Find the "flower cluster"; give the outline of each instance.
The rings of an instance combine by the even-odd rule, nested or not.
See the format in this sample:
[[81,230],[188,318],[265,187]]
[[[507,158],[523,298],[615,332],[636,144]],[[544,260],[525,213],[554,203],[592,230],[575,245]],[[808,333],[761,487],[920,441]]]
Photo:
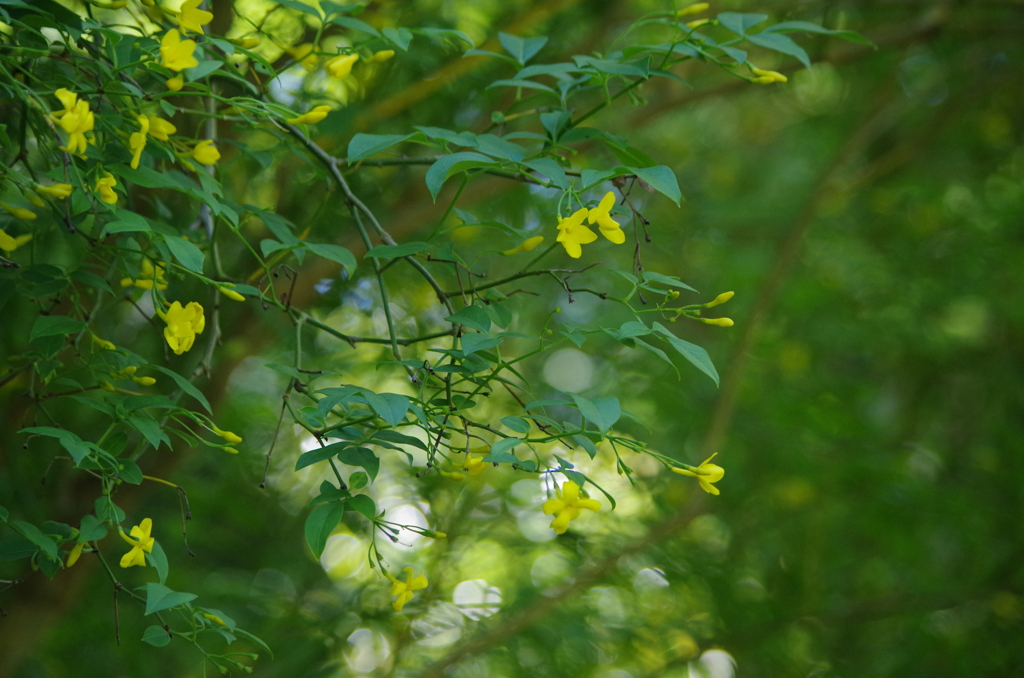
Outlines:
[[164,320],[167,326],[164,330],[164,336],[171,349],[178,355],[182,354],[191,348],[197,334],[201,334],[205,327],[205,319],[203,307],[198,302],[191,302],[183,308],[179,302],[174,301],[166,312],[157,310],[157,314]]
[[59,99],[65,108],[53,115],[58,118],[60,127],[69,135],[67,146],[60,148],[69,153],[83,155],[87,149],[88,143],[85,133],[94,130],[95,119],[94,114],[90,109],[88,102],[79,99],[76,93],[71,92],[65,88],[59,88],[54,95]]
[[559,234],[555,240],[561,243],[571,258],[579,258],[582,253],[582,245],[591,243],[597,240],[597,235],[584,224],[584,219],[590,224],[597,224],[602,235],[610,241],[616,244],[621,244],[625,242],[625,235],[618,222],[611,218],[610,212],[615,202],[615,195],[609,191],[602,199],[597,207],[591,208],[581,208],[568,217],[559,219],[558,228]]

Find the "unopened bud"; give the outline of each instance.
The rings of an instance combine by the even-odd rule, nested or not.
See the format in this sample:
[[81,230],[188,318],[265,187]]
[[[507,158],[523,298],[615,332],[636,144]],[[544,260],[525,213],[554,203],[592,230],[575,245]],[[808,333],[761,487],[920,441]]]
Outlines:
[[151,377],[131,377],[134,382],[143,386],[151,386],[156,383],[156,379]]
[[115,387],[108,382],[104,381],[100,381],[98,385],[103,390],[110,392],[115,392]]
[[677,11],[677,17],[682,17],[700,13],[706,11],[709,7],[709,3],[694,3]]
[[680,292],[676,290],[671,290],[666,293],[667,300],[675,300],[680,296]]
[[691,21],[686,24],[690,29],[695,29],[700,27],[711,22],[709,19],[698,19],[700,20]]
[[725,303],[733,297],[735,293],[733,291],[729,291],[724,293],[719,294],[714,300],[704,305],[705,308],[709,308],[717,306]]
[[245,297],[239,293],[230,288],[226,286],[218,286],[217,288],[219,292],[230,299],[237,301],[245,301]]
[[732,327],[734,324],[733,320],[729,318],[716,318],[712,319],[702,318],[701,321],[706,324],[713,325],[721,327]]
[[443,477],[455,481],[461,481],[465,479],[464,474],[456,472],[439,471],[439,474]]
[[85,545],[84,543],[79,543],[74,546],[70,552],[67,558],[66,564],[65,566],[69,568],[75,564],[79,558]]
[[423,536],[435,539],[442,539],[447,538],[446,533],[427,529],[421,533]]
[[25,191],[24,194],[25,198],[35,207],[42,208],[46,205],[44,201],[37,194],[32,191]]

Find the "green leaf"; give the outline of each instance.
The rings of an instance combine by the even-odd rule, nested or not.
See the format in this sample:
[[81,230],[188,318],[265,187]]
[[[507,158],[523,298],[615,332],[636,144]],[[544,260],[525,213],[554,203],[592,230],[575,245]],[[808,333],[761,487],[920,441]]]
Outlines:
[[176,592],[159,583],[149,583],[144,587],[146,591],[146,606],[145,615],[147,615],[167,609],[186,604],[197,597],[196,594],[184,592]]
[[796,57],[803,63],[805,67],[810,67],[810,60],[805,50],[788,36],[780,33],[761,33],[746,36],[748,41],[761,47]]
[[670,365],[671,365],[677,375],[677,378],[680,378],[679,370],[676,366],[664,351],[639,339],[633,339],[633,342],[637,345],[645,349],[654,354]]
[[487,349],[498,345],[504,341],[500,338],[494,338],[484,334],[471,333],[464,335],[461,339],[461,348],[464,355],[470,355],[478,351]]
[[571,438],[586,451],[591,459],[595,458],[597,453],[597,449],[593,441],[586,436],[577,434]]
[[544,47],[548,40],[547,37],[522,38],[507,33],[499,32],[498,36],[501,43],[505,49],[519,64],[524,65]]
[[518,416],[506,416],[501,419],[501,422],[508,428],[518,433],[525,434],[529,433],[531,427],[528,421]]
[[486,89],[497,87],[512,87],[532,89],[548,92],[556,94],[554,89],[546,85],[531,80],[519,79],[501,79],[493,81]]
[[366,495],[355,495],[348,500],[352,509],[358,512],[372,522],[375,518],[377,513],[375,503],[372,498]]
[[679,206],[682,196],[675,173],[669,167],[661,165],[653,167],[647,168],[629,168],[630,172],[635,174],[654,189],[673,200]]
[[154,449],[158,449],[161,442],[165,443],[168,447],[172,446],[170,440],[157,421],[148,417],[135,416],[125,419],[125,423],[139,431]]
[[568,187],[568,180],[565,173],[564,168],[552,159],[548,158],[540,158],[523,163],[525,166],[540,173],[549,179],[549,181],[564,190]]
[[464,308],[452,315],[445,318],[445,320],[453,324],[457,324],[477,330],[487,335],[490,330],[491,321],[486,312],[482,308],[472,305]]
[[748,29],[762,22],[768,18],[768,14],[749,13],[723,12],[717,16],[719,23],[738,35],[745,36]]
[[0,562],[7,561],[19,560],[31,557],[37,553],[39,549],[36,545],[29,541],[22,539],[4,541],[0,542]]
[[[109,165],[105,168],[114,174],[118,175],[126,181],[145,188],[171,188],[181,190],[181,186],[171,175],[159,172],[144,166],[134,169],[124,165]],[[121,212],[132,213],[119,209],[114,213],[121,219]]]
[[[667,286],[679,288],[697,292],[697,290],[682,282],[677,278],[673,276],[668,276],[655,272],[647,271],[643,271],[642,275],[645,283],[650,282],[656,282]],[[638,282],[634,278],[634,285]]]
[[306,248],[319,256],[335,262],[341,264],[350,275],[355,271],[357,264],[354,255],[347,249],[339,245],[318,243],[306,243]]
[[154,567],[157,572],[160,584],[165,584],[169,571],[169,567],[166,555],[159,541],[154,541],[152,552],[145,555],[146,559],[150,566]]
[[330,19],[329,23],[335,24],[372,35],[379,38],[381,34],[372,26],[356,18],[347,16],[338,16]]
[[125,232],[150,232],[151,228],[148,221],[142,216],[133,212],[122,209],[116,209],[115,214],[116,220],[108,223],[104,227],[103,232],[107,234]]
[[223,61],[217,60],[208,60],[200,62],[196,67],[184,69],[189,81],[198,81],[212,73],[223,65]]
[[434,247],[431,243],[415,241],[393,246],[385,245],[376,246],[370,249],[365,255],[367,257],[386,259],[391,259],[410,256]]
[[82,519],[79,531],[78,543],[83,543],[91,541],[98,541],[104,539],[108,533],[108,528],[102,523],[93,514],[86,514]]
[[363,447],[349,447],[340,451],[337,458],[343,463],[350,466],[358,466],[364,468],[367,472],[371,479],[375,479],[378,473],[380,464],[380,460],[370,449]]
[[297,0],[277,0],[278,4],[291,8],[310,15],[320,19],[322,18],[318,10],[311,6]]
[[498,165],[493,159],[479,153],[467,152],[459,152],[442,157],[434,163],[426,172],[425,179],[427,187],[435,201],[445,181],[453,174],[478,167]]
[[622,416],[617,398],[602,398],[591,400],[575,394],[570,394],[584,418],[599,428],[602,432],[606,432]]
[[515,463],[519,460],[509,452],[523,442],[521,438],[510,437],[504,438],[493,444],[490,449],[490,454],[483,458],[483,462],[489,463],[493,462],[502,463]]
[[366,486],[369,481],[369,476],[364,472],[360,471],[351,474],[348,479],[348,485],[350,490],[357,490]]
[[525,149],[519,145],[492,134],[479,134],[477,137],[477,148],[482,152],[497,158],[517,162],[521,161],[525,155]]
[[204,261],[204,256],[200,249],[187,239],[179,237],[169,237],[165,239],[165,243],[173,256],[186,268],[197,273],[202,273]]
[[61,445],[72,457],[77,465],[90,454],[90,449],[84,441],[72,432],[52,427],[31,427],[20,430],[20,432],[46,436],[57,438]]
[[152,625],[146,628],[142,637],[142,641],[156,647],[162,647],[168,645],[171,639],[170,634],[160,626]]
[[719,376],[706,350],[701,347],[678,338],[660,323],[654,322],[654,328],[657,334],[666,340],[688,361],[710,377],[718,386]]
[[347,162],[351,164],[391,147],[409,138],[413,134],[399,135],[382,135],[358,133],[352,137],[348,146],[348,155]]
[[131,484],[137,485],[141,484],[144,478],[140,467],[133,461],[129,459],[120,459],[118,462],[117,476],[121,479]]
[[790,21],[773,25],[764,30],[761,34],[772,32],[781,32],[798,31],[822,34],[831,35],[856,43],[877,48],[875,44],[858,33],[854,31],[846,30],[836,30],[828,29],[813,23],[802,21]]
[[56,315],[42,316],[36,318],[30,333],[30,342],[42,337],[50,336],[69,335],[78,332],[85,328],[85,323],[66,316]]
[[180,389],[203,405],[208,413],[212,413],[212,409],[206,397],[190,382],[179,374],[161,366],[153,364],[151,367],[172,378]]
[[334,502],[320,505],[313,509],[306,521],[304,530],[306,540],[315,555],[319,559],[323,552],[328,538],[343,517],[346,507],[345,502]]
[[408,51],[409,45],[413,37],[413,33],[407,28],[402,27],[398,28],[394,28],[388,27],[381,30],[383,36],[403,51]]
[[328,459],[334,456],[343,449],[351,445],[347,442],[340,442],[327,445],[323,447],[305,452],[298,457],[294,470],[297,471],[311,465]]
[[114,294],[113,290],[105,280],[99,276],[89,271],[83,269],[79,269],[70,273],[70,277],[98,290],[104,291],[110,294]]
[[581,171],[581,180],[584,186],[584,190],[613,177],[618,175],[615,170],[599,170],[585,169]]
[[427,452],[427,447],[422,441],[417,438],[403,434],[393,430],[387,429],[375,432],[369,443],[379,439],[390,443],[404,445],[409,445]]
[[622,324],[617,333],[617,337],[620,341],[631,338],[646,335],[651,333],[651,329],[647,327],[644,323],[637,321],[628,321]]

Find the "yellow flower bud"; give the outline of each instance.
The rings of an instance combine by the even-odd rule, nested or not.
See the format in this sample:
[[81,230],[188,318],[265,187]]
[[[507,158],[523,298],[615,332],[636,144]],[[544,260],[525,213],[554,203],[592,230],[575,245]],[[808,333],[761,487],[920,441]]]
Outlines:
[[218,291],[230,299],[237,301],[244,301],[245,297],[236,291],[225,286],[218,286]]
[[151,377],[132,377],[133,381],[143,386],[151,386],[156,383],[156,379]]
[[374,53],[367,61],[373,63],[382,63],[392,58],[395,54],[394,50],[383,50]]
[[230,454],[238,454],[239,452],[238,450],[231,447],[223,447],[222,449],[226,452]]
[[197,143],[192,152],[192,156],[195,160],[204,165],[213,165],[220,159],[221,155],[214,145],[212,140],[207,139]]
[[171,91],[176,92],[180,91],[183,87],[184,83],[184,76],[180,74],[165,81],[167,89]]
[[714,300],[704,305],[705,308],[709,308],[717,306],[725,303],[731,299],[734,295],[734,291],[729,291],[724,293],[719,294]]
[[700,13],[706,11],[709,7],[709,3],[694,3],[677,11],[677,17],[682,17]]
[[84,543],[79,543],[74,546],[70,552],[67,558],[66,564],[65,566],[69,568],[75,564],[79,558],[85,545]]
[[451,472],[439,471],[439,474],[443,477],[455,481],[461,481],[465,479],[464,474],[456,472]]
[[686,24],[690,29],[695,29],[700,27],[711,22],[709,19],[698,19],[700,20],[691,21]]
[[115,387],[108,382],[104,381],[100,381],[98,385],[103,390],[110,392],[115,392]]
[[713,325],[721,327],[732,327],[735,323],[729,318],[716,318],[712,319],[702,318],[701,321],[706,324]]
[[72,185],[63,183],[59,183],[49,186],[36,186],[36,191],[57,199],[63,199],[69,197],[73,189]]
[[132,365],[127,367],[123,370],[121,372],[122,375],[130,377],[130,376],[134,375],[137,370],[137,366]]
[[0,201],[0,206],[6,211],[16,218],[21,220],[28,221],[36,219],[37,215],[33,212],[27,209],[11,206]]
[[788,78],[782,74],[776,71],[764,70],[751,67],[751,71],[758,77],[753,78],[752,81],[758,84],[770,84],[776,82],[787,82]]
[[310,111],[304,114],[285,120],[289,124],[315,124],[323,120],[331,111],[330,106],[325,105],[321,105],[314,108]]
[[500,253],[507,256],[531,251],[537,247],[540,243],[544,241],[544,236],[536,236],[523,241],[521,244],[514,248],[502,252]]
[[666,293],[667,300],[675,300],[680,296],[680,292],[677,290],[671,290]]
[[95,335],[92,335],[92,341],[98,346],[102,349],[107,350],[116,350],[116,347],[113,343],[103,339]]
[[261,44],[261,39],[254,37],[248,37],[237,41],[236,42],[237,45],[245,49],[253,49],[257,47]]
[[241,443],[243,440],[242,438],[231,432],[222,430],[215,426],[212,427],[213,432],[227,441],[228,443],[235,444]]
[[24,195],[27,200],[34,206],[40,208],[44,208],[46,205],[44,201],[35,193],[32,191],[25,191]]
[[202,616],[207,619],[221,626],[226,626],[227,624],[218,616],[213,614],[207,613],[203,613]]
[[348,76],[351,72],[353,66],[359,59],[359,54],[344,54],[331,58],[325,65],[330,75],[338,79],[342,79]]

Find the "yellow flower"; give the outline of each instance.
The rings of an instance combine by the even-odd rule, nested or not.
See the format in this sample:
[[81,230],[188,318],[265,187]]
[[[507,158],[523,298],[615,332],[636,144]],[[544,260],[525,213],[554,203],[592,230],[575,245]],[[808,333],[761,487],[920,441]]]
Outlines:
[[535,236],[524,241],[514,248],[501,252],[501,254],[508,256],[520,253],[532,251],[534,249],[544,240],[544,236]]
[[30,221],[36,219],[37,215],[30,210],[9,205],[6,203],[0,202],[0,206],[6,211],[16,218],[25,221]]
[[758,84],[770,84],[776,82],[787,82],[788,78],[782,74],[776,71],[764,70],[751,67],[751,71],[758,77],[753,78],[751,81]]
[[587,208],[582,208],[566,219],[559,219],[557,241],[561,243],[571,258],[580,258],[582,251],[581,245],[591,243],[597,239],[597,235],[582,224],[588,213]]
[[202,25],[210,22],[214,15],[210,12],[198,9],[203,0],[187,0],[180,6],[180,12],[177,17],[177,21],[179,26],[183,32],[187,30],[204,35]]
[[608,192],[602,199],[597,207],[589,210],[587,222],[591,224],[598,223],[601,232],[607,239],[616,244],[622,244],[625,240],[625,234],[621,229],[619,223],[613,220],[610,215],[610,211],[615,203],[615,197],[612,192]]
[[694,3],[677,11],[677,17],[682,17],[700,13],[706,11],[709,7],[709,3]]
[[729,318],[713,318],[715,319],[702,318],[701,321],[706,324],[718,326],[723,327],[731,327],[734,325],[734,321]]
[[385,576],[392,582],[392,586],[390,596],[398,596],[393,603],[394,611],[401,611],[404,605],[414,597],[414,591],[426,588],[428,584],[426,577],[422,574],[413,577],[413,569],[405,566],[404,570],[407,574],[406,581],[402,582],[389,573],[385,572]]
[[347,55],[339,55],[329,60],[325,65],[331,76],[340,79],[347,77],[350,73],[354,64],[359,60],[359,54],[349,54]]
[[179,302],[175,301],[166,312],[157,310],[157,314],[164,320],[167,326],[164,330],[165,339],[172,350],[179,355],[189,350],[193,345],[196,334],[201,334],[205,327],[205,318],[202,306],[196,302],[191,302],[183,308]]
[[374,53],[366,62],[373,63],[382,63],[392,58],[395,54],[394,50],[383,50]]
[[129,138],[129,146],[134,155],[130,164],[132,169],[137,169],[139,164],[141,154],[146,144],[146,136],[150,126],[149,119],[146,115],[138,115],[137,120],[141,128],[139,132],[132,133]]
[[717,306],[725,303],[731,299],[734,295],[734,291],[729,291],[724,293],[719,294],[714,300],[704,305],[705,308],[709,308]]
[[72,567],[77,561],[79,558],[85,545],[84,543],[79,543],[74,546],[68,555],[67,560],[65,566],[68,568]]
[[70,196],[73,190],[73,185],[63,183],[60,183],[49,186],[38,185],[35,189],[36,191],[57,199],[64,199]]
[[119,529],[119,534],[126,542],[132,546],[131,550],[122,557],[120,565],[123,569],[136,565],[145,567],[145,553],[151,553],[156,539],[151,536],[152,522],[150,518],[144,518],[138,526],[132,527],[129,536]]
[[61,149],[69,153],[84,153],[87,148],[88,142],[84,133],[94,129],[94,114],[90,111],[88,101],[77,101],[73,109],[65,113],[60,120],[60,127],[69,134],[68,146]]
[[558,534],[562,534],[567,531],[569,523],[580,515],[580,510],[585,509],[596,511],[600,510],[601,505],[598,501],[587,498],[580,498],[580,486],[571,480],[566,482],[556,490],[558,498],[545,501],[543,505],[543,512],[550,515],[554,513],[555,517],[550,526]]
[[121,287],[133,286],[143,289],[152,289],[155,281],[157,290],[163,290],[167,288],[165,276],[165,265],[159,264],[155,267],[147,257],[142,262],[140,266],[140,271],[138,279],[124,278],[120,281]]
[[177,72],[187,68],[198,66],[198,62],[193,55],[197,43],[192,40],[181,40],[180,35],[177,29],[171,29],[163,36],[160,47],[161,59],[161,65],[169,69]]
[[713,484],[723,478],[725,472],[723,468],[717,465],[708,463],[717,455],[717,452],[703,462],[697,467],[692,467],[682,468],[672,467],[672,472],[682,475],[697,477],[701,487],[705,492],[715,495],[719,495],[720,491]]
[[101,201],[110,204],[115,204],[118,199],[117,195],[113,189],[117,184],[116,180],[110,172],[104,172],[104,176],[97,181],[95,190],[99,192]]
[[313,53],[314,46],[310,43],[305,43],[296,47],[286,48],[286,51],[300,64],[308,71],[313,71],[316,67],[319,60],[319,56]]
[[217,287],[218,291],[226,296],[231,299],[237,301],[245,301],[245,297],[228,286],[226,285],[222,285]]
[[231,444],[238,444],[244,440],[237,435],[229,431],[222,430],[215,426],[212,426],[213,432]]
[[175,92],[179,91],[183,88],[184,82],[184,77],[180,74],[165,81],[165,84],[168,90]]
[[285,121],[289,124],[316,124],[323,120],[332,110],[330,106],[324,105],[314,107],[311,111]]
[[148,115],[149,130],[149,134],[155,138],[162,141],[168,141],[169,135],[176,133],[177,129],[173,124],[157,116]]
[[468,455],[462,469],[472,475],[478,475],[486,469],[488,465],[482,461],[483,457],[480,456]]
[[221,156],[212,140],[201,140],[194,148],[192,152],[192,156],[195,160],[204,165],[213,165],[219,160]]
[[[0,249],[6,252],[12,252],[32,239],[32,234],[27,234],[15,237],[10,236],[0,228]],[[3,206],[7,209],[6,205]],[[29,210],[23,210],[27,212]]]
[[103,339],[94,334],[90,336],[92,340],[99,348],[106,350],[116,350],[116,346],[111,342]]
[[60,88],[55,92],[55,96],[59,99],[64,106],[64,109],[54,114],[58,118],[70,112],[77,105],[77,94],[70,91],[65,88]]

